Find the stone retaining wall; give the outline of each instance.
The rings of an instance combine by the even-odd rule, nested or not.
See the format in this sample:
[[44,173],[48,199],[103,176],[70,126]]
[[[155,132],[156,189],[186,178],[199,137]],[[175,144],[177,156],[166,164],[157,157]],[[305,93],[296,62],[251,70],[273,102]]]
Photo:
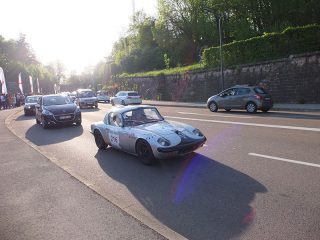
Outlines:
[[[272,94],[275,103],[320,103],[320,52],[291,56],[289,58],[272,61],[229,68],[224,70],[224,86],[227,88],[239,84],[249,84],[262,86]],[[212,69],[204,71],[194,71],[183,74],[171,75],[165,75],[154,77],[118,78],[113,78],[113,82],[118,86],[118,90],[137,90],[145,99],[190,102],[204,102],[211,96],[220,92],[222,87],[220,69]]]

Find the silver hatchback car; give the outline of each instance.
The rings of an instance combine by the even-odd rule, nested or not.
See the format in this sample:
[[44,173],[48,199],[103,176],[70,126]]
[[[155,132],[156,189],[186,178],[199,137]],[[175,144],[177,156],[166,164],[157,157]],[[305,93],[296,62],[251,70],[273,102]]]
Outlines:
[[220,108],[224,109],[229,112],[232,109],[245,109],[247,112],[252,113],[256,112],[258,110],[265,112],[269,111],[273,106],[273,102],[272,98],[263,88],[258,86],[240,85],[235,86],[227,89],[218,94],[211,97],[207,100],[207,106],[211,112],[216,112]]

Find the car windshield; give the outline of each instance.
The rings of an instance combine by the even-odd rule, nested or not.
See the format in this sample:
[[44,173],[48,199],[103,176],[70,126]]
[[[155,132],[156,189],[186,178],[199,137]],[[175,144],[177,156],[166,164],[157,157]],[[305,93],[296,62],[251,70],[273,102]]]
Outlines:
[[129,91],[128,96],[138,96],[138,93],[136,92],[130,92]]
[[59,105],[69,104],[73,103],[71,99],[67,96],[48,96],[43,98],[43,104],[44,106]]
[[39,97],[35,96],[30,96],[26,98],[25,102],[28,103],[36,103]]
[[80,98],[86,98],[95,97],[95,96],[94,92],[90,92],[92,91],[88,92],[90,91],[86,92],[80,92],[79,95]]
[[159,122],[164,120],[156,108],[139,108],[123,113],[122,116],[124,120],[124,126],[136,126],[144,124]]

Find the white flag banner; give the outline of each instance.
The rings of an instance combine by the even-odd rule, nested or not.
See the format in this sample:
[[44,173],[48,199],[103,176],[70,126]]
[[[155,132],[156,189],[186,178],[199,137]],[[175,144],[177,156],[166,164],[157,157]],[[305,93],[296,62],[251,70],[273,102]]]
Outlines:
[[2,94],[8,94],[5,80],[3,69],[0,67],[0,80],[2,87]]
[[39,81],[37,77],[37,82],[38,92],[39,95],[40,91]]
[[35,92],[33,90],[33,81],[31,76],[29,76],[30,85],[31,91],[31,93]]
[[23,89],[21,77],[21,73],[19,73],[19,88],[22,94],[24,94],[23,91]]

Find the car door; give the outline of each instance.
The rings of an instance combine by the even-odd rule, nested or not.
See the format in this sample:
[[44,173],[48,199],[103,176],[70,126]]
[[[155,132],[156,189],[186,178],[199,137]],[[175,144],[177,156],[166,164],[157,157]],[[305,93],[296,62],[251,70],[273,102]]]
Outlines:
[[250,93],[250,89],[248,88],[238,88],[236,94],[234,98],[234,107],[237,108],[244,108],[247,101],[246,100],[248,97]]
[[219,104],[219,108],[227,108],[225,109],[232,108],[235,104],[235,100],[236,90],[238,89],[234,88],[230,88],[218,95],[222,98],[219,101],[218,106]]

